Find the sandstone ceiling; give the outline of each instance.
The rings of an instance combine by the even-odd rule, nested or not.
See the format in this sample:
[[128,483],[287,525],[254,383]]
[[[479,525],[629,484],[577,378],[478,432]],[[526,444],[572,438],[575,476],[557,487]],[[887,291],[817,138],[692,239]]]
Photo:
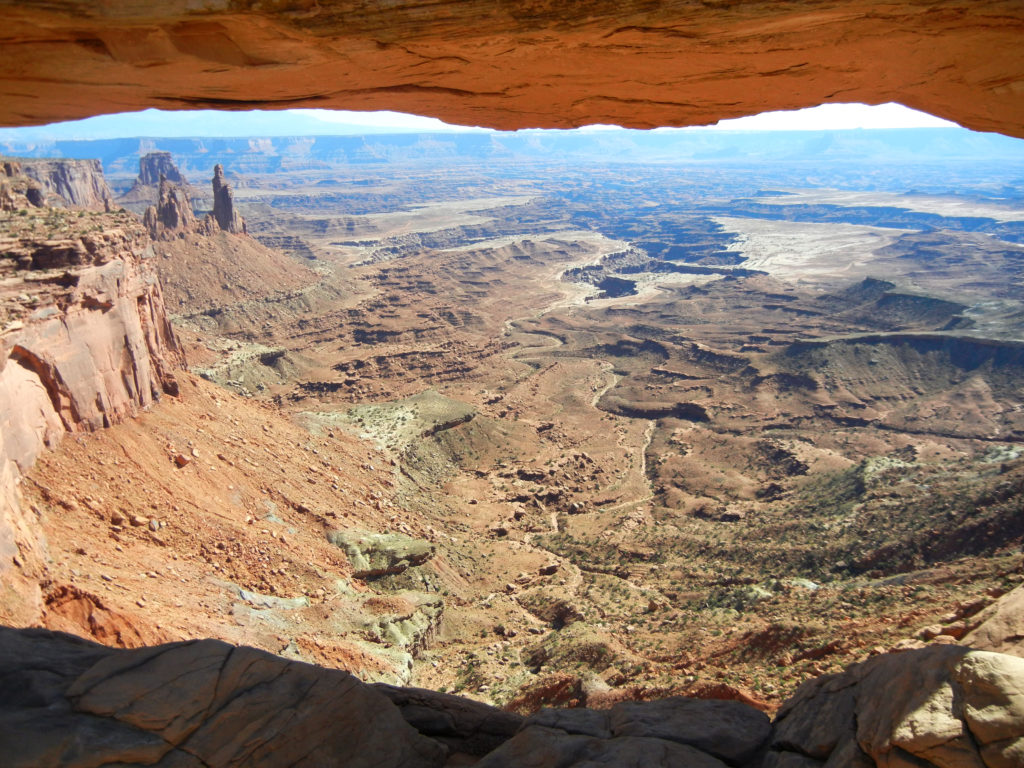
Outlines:
[[437,116],[451,122],[506,128],[565,127],[598,122],[640,127],[698,124],[769,110],[795,108],[828,102],[903,103],[976,129],[1024,136],[1024,2],[1013,0],[578,0],[101,0],[0,0],[0,124],[25,125],[149,107],[230,109],[308,107],[399,110]]

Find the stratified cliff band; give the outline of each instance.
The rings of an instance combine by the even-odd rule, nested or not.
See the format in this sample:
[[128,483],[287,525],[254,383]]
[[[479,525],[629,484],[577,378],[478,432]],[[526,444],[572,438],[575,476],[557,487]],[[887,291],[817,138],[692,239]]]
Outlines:
[[[5,613],[20,612],[22,620],[38,611],[38,589],[29,579],[43,563],[41,541],[29,513],[20,507],[17,484],[44,447],[55,445],[65,433],[94,430],[119,422],[156,402],[164,394],[177,394],[176,371],[184,367],[184,358],[167,318],[149,238],[132,214],[95,211],[107,185],[92,164],[49,162],[52,172],[28,177],[17,162],[6,162],[0,184],[6,223],[0,247],[0,276],[0,418],[3,424],[0,445],[0,570],[9,593],[21,594],[3,601]],[[41,206],[57,193],[72,210]],[[77,178],[77,184],[53,189],[53,179]],[[84,176],[82,169],[91,169],[93,176]]]

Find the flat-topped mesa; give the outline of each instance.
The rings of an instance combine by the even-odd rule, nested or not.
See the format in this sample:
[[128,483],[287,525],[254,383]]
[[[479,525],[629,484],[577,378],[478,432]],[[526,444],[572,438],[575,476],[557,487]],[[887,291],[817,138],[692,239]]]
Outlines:
[[140,169],[137,184],[148,186],[155,186],[165,179],[175,184],[184,186],[188,183],[173,161],[171,153],[166,151],[155,151],[142,156],[139,161]]
[[53,208],[68,208],[98,211],[110,210],[113,197],[103,174],[102,166],[99,160],[35,159],[20,158],[9,163],[12,167],[10,173],[5,173],[8,177],[19,176],[34,182],[44,196],[33,204],[38,207],[44,205]]
[[156,198],[159,205],[159,185],[163,179],[181,188],[186,200],[195,196],[187,180],[176,165],[170,152],[164,151],[154,151],[146,154],[139,158],[139,173],[130,190],[117,200],[132,209],[132,204],[150,204]]
[[231,185],[225,180],[223,166],[218,163],[214,168],[214,175],[212,180],[214,200],[213,211],[213,217],[219,229],[236,234],[247,234],[245,221],[239,213],[235,210]]
[[187,190],[162,175],[159,178],[159,187],[157,205],[147,208],[142,221],[153,240],[168,240],[198,231],[199,223],[192,209]]

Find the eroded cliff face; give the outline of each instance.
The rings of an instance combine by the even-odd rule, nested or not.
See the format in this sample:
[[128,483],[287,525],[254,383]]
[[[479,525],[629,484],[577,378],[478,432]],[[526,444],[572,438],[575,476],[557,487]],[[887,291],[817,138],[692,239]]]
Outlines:
[[55,207],[97,211],[110,210],[113,197],[104,177],[100,160],[32,159],[18,159],[20,173],[33,180],[41,187],[45,194],[42,204],[51,207]]
[[98,429],[128,418],[164,395],[178,391],[174,375],[185,363],[166,316],[160,286],[149,260],[154,255],[148,237],[131,215],[64,210],[32,206],[19,190],[30,188],[16,177],[4,177],[6,195],[15,204],[3,213],[0,266],[0,468],[0,577],[7,593],[0,598],[0,619],[25,618],[38,610],[38,589],[33,587],[45,567],[45,546],[32,519],[32,511],[22,509],[17,488],[19,479],[45,447],[54,445],[66,433]]
[[152,203],[155,199],[159,204],[163,199],[163,183],[165,182],[181,190],[182,199],[187,202],[195,194],[187,180],[176,166],[170,152],[157,151],[148,153],[139,158],[139,175],[135,180],[131,189],[116,201],[120,204],[126,205],[131,210],[138,209],[131,204]]
[[[1018,53],[1024,18],[1015,0],[883,0],[715,3],[590,0],[584,3],[526,3],[486,0],[429,3],[341,2],[323,3],[213,0],[202,4],[68,1],[57,4],[34,1],[6,4],[0,79],[0,122],[14,126],[146,107],[243,109],[296,107],[399,110],[434,115],[451,122],[508,129],[610,123],[633,127],[704,124],[747,114],[836,102],[900,102],[976,129],[1024,135],[1024,62]],[[46,82],[47,99],[37,98],[39,82]]]
[[159,183],[157,202],[155,206],[151,206],[145,211],[143,222],[152,239],[171,239],[198,230],[199,224],[193,212],[186,189],[162,176]]

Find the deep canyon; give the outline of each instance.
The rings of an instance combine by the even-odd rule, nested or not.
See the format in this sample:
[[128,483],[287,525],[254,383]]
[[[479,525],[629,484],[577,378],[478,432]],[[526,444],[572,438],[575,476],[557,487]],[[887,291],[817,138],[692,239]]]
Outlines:
[[[601,131],[4,143],[0,180],[0,472],[0,752],[11,765],[736,766],[1020,766],[1024,760],[1024,389],[1024,156],[1014,140],[952,129],[760,135]],[[320,7],[168,9],[159,16],[141,6],[10,8],[4,67],[6,121],[27,123],[130,103],[239,107],[311,99],[350,106],[402,106],[494,125],[699,122],[764,107],[820,101],[837,82],[858,84],[846,93],[900,96],[975,126],[1020,134],[1012,39],[1021,14],[1008,4],[909,3],[898,7],[817,2],[774,11],[762,2],[697,12],[683,4],[559,10],[504,7],[470,36],[462,24],[489,3],[436,8]],[[905,39],[904,65],[883,78],[862,55],[885,30],[885,48]],[[314,72],[335,71],[341,50],[354,64],[331,94],[294,90]],[[637,85],[635,68],[658,62],[664,80]],[[492,72],[510,45],[524,65]],[[26,82],[51,82],[48,98],[27,98]],[[587,80],[613,51],[623,66]],[[564,51],[542,66],[523,51]]]

